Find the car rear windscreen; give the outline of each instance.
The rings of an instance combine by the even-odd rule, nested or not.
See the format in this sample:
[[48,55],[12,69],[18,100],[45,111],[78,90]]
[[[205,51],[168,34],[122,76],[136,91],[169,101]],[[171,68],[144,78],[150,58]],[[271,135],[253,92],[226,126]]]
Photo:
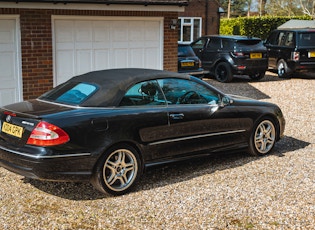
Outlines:
[[195,56],[195,54],[193,50],[190,46],[178,46],[178,56],[181,57],[188,57]]
[[68,82],[66,83],[61,85],[57,87],[45,94],[38,98],[40,99],[54,102],[67,104],[74,105],[79,105],[97,91],[97,86],[93,85],[94,84],[75,82]]

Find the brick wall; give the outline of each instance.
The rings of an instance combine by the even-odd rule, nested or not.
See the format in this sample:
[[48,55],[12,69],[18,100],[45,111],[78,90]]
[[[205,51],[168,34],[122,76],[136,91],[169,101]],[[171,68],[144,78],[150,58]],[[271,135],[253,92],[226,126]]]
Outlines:
[[185,8],[185,12],[178,13],[180,17],[202,17],[202,35],[211,34],[218,34],[219,32],[219,18],[218,9],[219,5],[217,1],[215,0],[191,0],[188,6],[186,7]]
[[169,27],[170,20],[179,17],[177,12],[139,12],[115,11],[61,10],[15,9],[6,9],[0,8],[0,14],[11,14],[20,15],[21,41],[22,70],[23,88],[23,92],[24,100],[33,99],[44,93],[53,87],[53,57],[52,34],[51,15],[104,16],[122,16],[151,17],[164,17],[164,40],[163,65],[165,70],[177,71],[177,30],[171,30]]

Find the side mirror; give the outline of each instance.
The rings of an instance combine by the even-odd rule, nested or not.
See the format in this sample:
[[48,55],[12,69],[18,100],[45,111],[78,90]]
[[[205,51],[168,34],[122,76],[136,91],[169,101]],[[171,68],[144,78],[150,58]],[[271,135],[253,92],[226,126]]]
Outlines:
[[220,107],[224,107],[233,103],[233,100],[231,99],[227,96],[223,96],[221,99],[220,103],[219,104]]

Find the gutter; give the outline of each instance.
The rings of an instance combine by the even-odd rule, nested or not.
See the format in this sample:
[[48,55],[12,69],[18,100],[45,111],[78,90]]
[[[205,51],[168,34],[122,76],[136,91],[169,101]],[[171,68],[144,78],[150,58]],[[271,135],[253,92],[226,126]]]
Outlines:
[[1,2],[14,2],[18,4],[19,3],[24,3],[28,2],[29,3],[31,2],[36,3],[40,3],[67,4],[79,4],[77,3],[84,4],[99,4],[112,5],[116,4],[133,5],[142,5],[146,6],[151,5],[158,5],[179,6],[186,6],[188,5],[188,1],[175,2],[173,1],[135,1],[121,0],[123,1],[103,0],[94,0],[90,1],[82,0],[83,1],[77,0],[60,0],[62,1],[54,0],[10,0],[6,1],[0,1]]

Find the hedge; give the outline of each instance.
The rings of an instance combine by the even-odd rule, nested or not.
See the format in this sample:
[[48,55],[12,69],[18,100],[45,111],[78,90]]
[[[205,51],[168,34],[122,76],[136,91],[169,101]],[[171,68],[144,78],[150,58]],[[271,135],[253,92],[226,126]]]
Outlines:
[[271,31],[275,29],[286,22],[291,19],[308,20],[312,20],[312,18],[308,16],[298,16],[292,17],[286,16],[278,17],[265,16],[261,17],[241,17],[228,19],[224,18],[220,20],[220,34],[225,35],[243,35],[253,37],[258,37],[264,40],[267,38]]

